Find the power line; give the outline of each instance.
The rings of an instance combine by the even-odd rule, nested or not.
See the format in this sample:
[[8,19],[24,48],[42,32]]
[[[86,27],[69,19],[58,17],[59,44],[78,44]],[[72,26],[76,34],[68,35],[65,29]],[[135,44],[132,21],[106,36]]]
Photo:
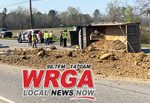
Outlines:
[[[6,8],[18,5],[28,3],[29,1],[30,0],[25,0],[27,1],[24,1],[17,3],[10,4],[6,6],[1,6],[0,8]],[[31,0],[34,1],[43,1],[41,0]]]
[[29,3],[30,9],[30,28],[33,29],[33,22],[32,9],[32,1],[42,1],[40,0],[29,0],[27,1],[27,0],[22,2],[11,4],[6,6],[0,7],[1,8],[6,8],[18,5],[26,3]]
[[23,4],[28,2],[30,1],[24,1],[22,2],[10,4],[9,5],[0,7],[1,8],[6,8],[18,5]]

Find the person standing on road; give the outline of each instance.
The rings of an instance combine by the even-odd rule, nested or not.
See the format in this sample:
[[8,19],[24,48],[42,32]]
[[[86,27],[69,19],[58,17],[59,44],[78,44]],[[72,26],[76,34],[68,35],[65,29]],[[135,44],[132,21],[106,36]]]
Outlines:
[[67,30],[64,30],[63,35],[63,41],[64,45],[62,46],[67,47],[67,39],[68,35]]
[[17,37],[18,41],[18,43],[21,39],[21,32],[18,32],[17,35],[18,39]]
[[48,43],[48,34],[46,30],[44,33],[44,41],[47,46]]
[[32,36],[30,32],[28,35],[28,45],[31,46],[32,44]]
[[51,45],[53,42],[53,32],[51,31],[49,35],[50,43]]
[[33,48],[37,48],[37,36],[35,32],[32,34],[32,46]]
[[63,35],[62,37],[63,33],[61,30],[60,35],[60,46],[63,46]]
[[46,34],[47,40],[47,45],[51,44],[50,43],[50,38],[48,30]]
[[38,35],[38,43],[41,44],[42,42],[42,32],[40,30],[37,35]]

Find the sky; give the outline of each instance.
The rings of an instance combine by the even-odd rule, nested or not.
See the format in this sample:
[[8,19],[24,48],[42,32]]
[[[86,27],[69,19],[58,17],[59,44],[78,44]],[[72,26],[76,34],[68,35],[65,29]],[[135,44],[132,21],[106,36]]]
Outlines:
[[[85,14],[90,13],[88,14],[92,14],[93,13],[95,9],[99,9],[101,13],[106,13],[106,8],[108,3],[112,1],[113,0],[35,0],[35,1],[33,0],[32,3],[32,7],[37,9],[39,11],[43,13],[48,13],[48,11],[52,9],[55,10],[59,11],[60,12],[67,10],[67,8],[71,6],[72,7],[78,8],[77,9],[81,12]],[[0,7],[0,11],[2,11],[5,6],[6,8],[7,6],[8,12],[15,10],[18,6],[20,6],[24,7],[29,8],[29,3],[28,1],[30,0],[0,0],[0,5],[3,5],[1,6]],[[125,5],[127,4],[133,6],[135,5],[135,0],[119,0],[119,4],[121,5]],[[10,5],[17,4],[23,2],[26,1],[28,2],[21,4],[9,7]]]

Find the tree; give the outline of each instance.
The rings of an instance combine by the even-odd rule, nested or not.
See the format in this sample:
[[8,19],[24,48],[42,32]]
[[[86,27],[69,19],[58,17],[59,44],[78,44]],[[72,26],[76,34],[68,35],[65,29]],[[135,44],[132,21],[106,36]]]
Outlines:
[[121,15],[121,9],[119,5],[118,0],[115,0],[107,4],[107,10],[108,16],[110,21],[113,22],[120,21]]
[[88,14],[80,14],[80,25],[88,25],[92,23],[92,17]]
[[100,12],[98,9],[96,9],[93,14],[94,18],[93,19],[94,22],[100,22],[101,20],[101,19],[100,15],[101,17]]
[[6,22],[7,10],[7,8],[4,8],[3,10],[2,23],[2,27],[7,27]]
[[13,29],[28,29],[30,26],[30,19],[29,10],[22,7],[18,7],[16,10],[12,11],[8,14],[7,13],[7,17],[6,21],[7,19],[7,24],[8,28]]
[[55,18],[57,17],[57,12],[54,10],[50,10],[48,14],[50,18],[50,21],[51,27],[54,27]]
[[[56,10],[50,10],[49,13],[42,13],[33,7],[33,15],[34,27],[37,28],[44,28],[55,27],[59,27],[60,25],[67,26],[74,26],[83,25],[87,25],[91,23],[92,23],[93,19],[89,14],[83,14],[77,9],[73,7],[69,7],[66,11],[58,13]],[[18,8],[8,13],[7,14],[7,9],[5,9],[1,12],[0,13],[0,26],[6,27],[6,25],[9,29],[29,29],[30,27],[30,16],[29,9],[27,8],[22,7],[18,7]],[[97,11],[97,15],[94,16],[99,17]],[[4,24],[5,26],[3,26]]]
[[38,15],[42,15],[42,13],[38,11],[36,14]]
[[60,22],[59,18],[58,17],[58,12],[54,10],[50,10],[48,14],[49,18],[50,16],[50,21],[51,27],[55,27],[59,26]]
[[68,9],[60,14],[59,16],[63,24],[64,25],[69,26],[73,26],[80,25],[82,22],[82,15],[79,14],[81,14],[78,9],[77,9],[73,7],[68,7]]
[[80,25],[82,16],[80,16],[80,14],[79,10],[75,9],[77,8],[72,7],[68,7],[67,12],[67,17],[70,23],[69,24],[70,26],[79,25]]
[[139,17],[134,15],[133,10],[134,9],[130,6],[126,6],[128,7],[124,7],[122,8],[123,14],[124,22],[140,22],[140,18]]
[[68,19],[67,21],[67,14],[68,14],[65,10],[63,13],[62,11],[59,15],[60,20],[61,18],[61,25],[63,26],[67,26],[68,24],[67,23]]
[[150,8],[150,0],[136,0],[138,4],[138,8],[142,11],[144,11]]
[[137,4],[137,9],[140,15],[141,20],[141,24],[144,26],[150,26],[150,21],[149,23],[150,19],[150,0],[136,0],[136,1],[138,5]]
[[3,11],[4,14],[8,13],[7,12],[7,8],[4,8]]
[[124,7],[123,10],[123,17],[125,22],[132,22],[132,14],[133,16],[132,11],[133,10],[132,7],[128,6],[126,7]]

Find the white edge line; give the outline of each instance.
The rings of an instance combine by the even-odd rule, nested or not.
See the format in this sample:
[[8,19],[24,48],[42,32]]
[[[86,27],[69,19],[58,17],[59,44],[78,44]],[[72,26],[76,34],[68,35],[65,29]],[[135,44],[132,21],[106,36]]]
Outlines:
[[17,102],[12,101],[1,96],[0,95],[0,100],[2,100],[9,103],[15,103]]

